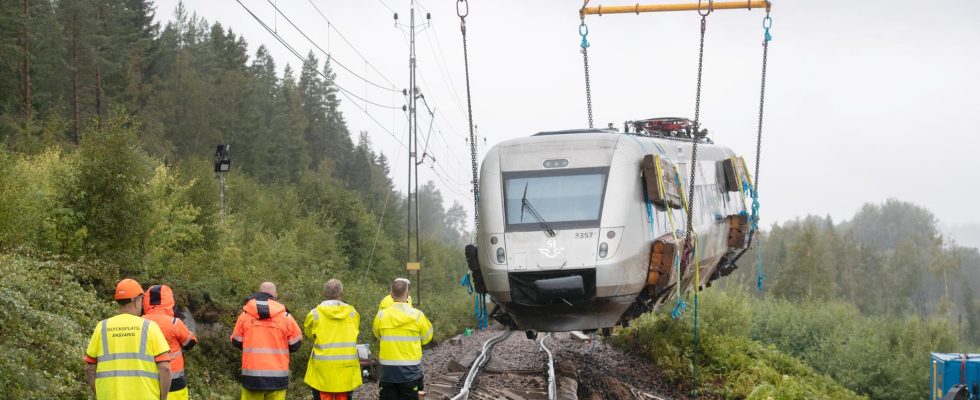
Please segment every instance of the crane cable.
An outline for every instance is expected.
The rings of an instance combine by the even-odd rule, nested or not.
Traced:
[[[579,33],[581,37],[581,41],[580,45],[583,56],[585,80],[586,97],[588,121],[590,129],[594,127],[591,96],[590,73],[589,74],[588,48],[590,45],[587,39],[589,31],[588,27],[585,22],[585,9],[589,1],[590,0],[584,0],[583,6],[580,10],[580,18],[581,22],[579,26]]]
[[[698,334],[698,291],[701,285],[699,272],[700,268],[698,259],[697,236],[694,232],[693,219],[696,171],[697,171],[697,152],[698,136],[700,132],[700,106],[702,82],[704,43],[706,28],[706,18],[713,10],[713,0],[707,0],[707,7],[703,12],[701,6],[702,0],[698,1],[698,13],[701,17],[700,26],[700,36],[695,109],[693,125],[690,178],[688,182],[689,188],[687,215],[687,239],[684,248],[684,258],[688,257],[693,252],[695,267],[694,301],[694,317],[692,363],[692,396],[697,398],[697,352],[699,339]]]

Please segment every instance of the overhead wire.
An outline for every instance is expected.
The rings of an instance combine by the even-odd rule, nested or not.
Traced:
[[[240,0],[235,0],[247,12],[268,32],[291,53],[305,64],[306,58],[304,57],[274,30],[270,27],[259,17],[253,12]],[[330,85],[334,87],[353,104],[357,104],[352,98],[356,98],[369,104],[384,108],[393,109],[397,109],[397,107],[383,105],[369,101],[349,91],[337,84],[334,80],[327,76],[322,72],[316,69],[317,74],[324,78]],[[366,108],[355,107],[361,111],[378,126],[392,137],[400,145],[407,150],[408,148],[393,132],[378,121]]]
[[[266,0],[276,11],[280,15],[295,29],[317,49],[327,57],[331,61],[361,80],[371,85],[381,89],[396,92],[398,91],[392,83],[392,87],[387,87],[374,82],[353,71],[331,55],[331,53],[323,49],[314,41],[286,15],[275,4],[272,0]]]
[[[308,0],[308,1],[322,19],[327,22],[328,28],[334,30],[347,45],[383,79],[394,87],[396,85],[362,54],[346,37],[323,13],[315,4],[312,0]]]

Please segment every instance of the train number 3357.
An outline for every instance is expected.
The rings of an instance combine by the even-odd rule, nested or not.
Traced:
[[[578,239],[588,239],[592,238],[594,233],[592,232],[586,232],[582,233],[575,233],[575,238]]]

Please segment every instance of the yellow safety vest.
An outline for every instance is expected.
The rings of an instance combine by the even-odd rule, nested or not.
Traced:
[[[430,342],[433,335],[432,326],[422,311],[416,309],[406,303],[396,303],[391,306],[378,312],[373,323],[373,333],[380,341],[379,364],[389,366],[407,366],[420,365],[422,360],[422,346]]]
[[[352,306],[337,300],[329,300],[323,302],[309,312],[304,322],[304,331],[307,336],[313,339],[314,343],[304,380],[311,387],[321,392],[334,393],[351,392],[362,384],[361,370],[356,348],[360,316]]]
[[[136,400],[159,400],[160,394],[159,373],[156,362],[160,360],[165,361],[169,360],[169,346],[157,323],[129,314],[121,314],[100,322],[96,327],[90,340],[86,355],[97,362],[96,371],[96,393],[99,400],[121,399]]]

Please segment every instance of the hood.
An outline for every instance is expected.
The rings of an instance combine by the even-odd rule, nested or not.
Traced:
[[[355,312],[354,307],[339,300],[326,300],[317,305],[316,309],[318,313],[331,319],[336,319],[340,320],[345,319],[351,316],[351,314]]]
[[[393,305],[379,312],[384,314],[381,320],[381,327],[388,328],[396,328],[408,324],[416,322],[420,312],[407,303],[394,303]]]
[[[257,297],[247,301],[245,305],[241,308],[244,312],[258,319],[267,319],[272,318],[287,312],[286,308],[280,303],[274,300],[271,295],[265,295],[267,296],[262,298]]]
[[[146,292],[143,299],[143,314],[163,314],[174,317],[175,301],[173,291],[168,285],[153,285]]]
[[[379,306],[379,310],[382,310],[389,307],[394,304],[394,301],[390,294],[389,294],[380,301]],[[408,304],[412,305],[412,300],[410,295],[407,300]]]

